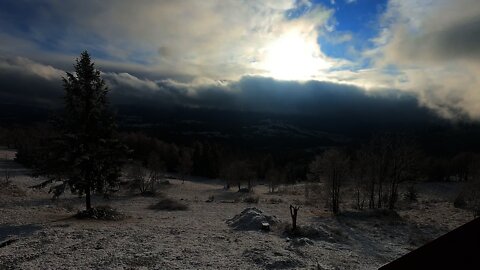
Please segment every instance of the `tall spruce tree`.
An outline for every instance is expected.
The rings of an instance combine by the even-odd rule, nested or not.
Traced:
[[[62,181],[63,185],[57,186],[61,189],[68,185],[72,191],[86,197],[86,210],[91,209],[91,193],[103,193],[117,184],[121,173],[122,159],[126,152],[126,148],[116,137],[116,126],[112,115],[109,110],[107,99],[108,89],[105,82],[100,75],[100,71],[96,69],[87,51],[84,51],[74,65],[75,73],[67,73],[63,80],[65,95],[65,106],[63,114],[57,122],[59,133],[53,142],[40,174],[49,175],[49,182]]]

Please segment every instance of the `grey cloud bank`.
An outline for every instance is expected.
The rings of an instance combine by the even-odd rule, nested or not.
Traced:
[[[315,81],[302,82],[290,81],[281,81],[266,77],[246,76],[237,81],[195,81],[187,83],[169,79],[157,81],[142,79],[126,73],[104,72],[103,76],[110,88],[113,105],[130,105],[154,108],[198,108],[250,112],[271,113],[281,115],[300,115],[332,121],[354,121],[378,123],[417,123],[434,121],[438,118],[428,109],[420,106],[415,96],[401,91],[381,89],[368,91],[352,85]],[[63,94],[60,77],[51,77],[49,71],[53,74],[58,74],[58,70],[45,67],[46,71],[38,72],[38,63],[24,60],[19,61],[9,60],[10,65],[0,64],[0,81],[2,85],[0,96],[2,103],[25,105],[46,106],[57,109],[62,103],[61,98]]]

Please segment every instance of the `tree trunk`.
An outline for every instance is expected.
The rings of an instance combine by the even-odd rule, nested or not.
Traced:
[[[356,191],[357,203],[357,209],[361,210],[359,209],[361,209],[360,202],[360,190],[359,187]]]
[[[86,189],[86,210],[90,210],[91,208],[91,200],[90,187],[89,185]]]
[[[382,199],[383,194],[382,189],[382,181],[381,183],[379,178],[378,189],[378,197],[377,208],[382,208],[382,201],[383,197]]]
[[[371,190],[370,189],[370,194],[369,207],[370,209],[374,209],[375,207],[375,185],[376,184],[372,183]]]
[[[298,211],[300,207],[301,206],[296,206],[290,205],[290,212],[292,220],[292,231],[293,233],[296,229],[297,223],[297,217]]]
[[[393,182],[392,184],[390,197],[389,202],[389,209],[392,210],[396,207],[395,206],[397,199],[397,186],[398,186],[396,182]]]

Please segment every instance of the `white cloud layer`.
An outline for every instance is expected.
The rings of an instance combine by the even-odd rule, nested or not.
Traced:
[[[224,0],[202,1],[191,0],[177,1],[172,0],[156,1],[149,0],[137,1],[96,1],[92,0],[78,1],[46,1],[36,10],[33,20],[36,25],[34,32],[30,34],[40,44],[50,41],[52,32],[61,35],[61,39],[52,41],[59,51],[70,51],[74,48],[86,48],[94,52],[102,52],[102,57],[115,62],[141,64],[158,73],[173,73],[190,76],[210,77],[216,79],[237,79],[246,74],[257,74],[272,75],[268,69],[274,60],[269,62],[269,46],[275,46],[276,41],[287,35],[298,37],[310,51],[307,52],[312,59],[310,65],[312,76],[334,64],[335,60],[329,59],[321,52],[317,42],[318,35],[332,15],[332,11],[318,5],[314,6],[308,1],[282,0],[257,1],[253,0]],[[288,10],[303,6],[307,12],[298,18],[287,18]],[[16,50],[14,45],[0,47],[4,50]],[[0,22],[7,27],[9,22],[0,18]],[[33,50],[30,45],[23,50]],[[11,42],[19,42],[10,36]],[[284,51],[283,58],[290,51]],[[34,52],[29,56],[34,58]]]
[[[458,113],[473,119],[480,119],[480,63],[480,2],[476,0],[439,0],[433,1],[391,0],[383,17],[384,28],[380,36],[375,39],[377,47],[365,54],[375,59],[375,66],[384,78],[386,72],[391,79],[391,87],[417,92],[423,104],[435,109],[446,117],[458,117]]]

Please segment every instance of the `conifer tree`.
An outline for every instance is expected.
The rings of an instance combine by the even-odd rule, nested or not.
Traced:
[[[108,89],[105,82],[101,77],[100,71],[96,69],[87,51],[83,51],[74,66],[75,73],[67,73],[63,80],[65,95],[65,106],[63,114],[57,122],[58,128],[58,133],[52,144],[41,170],[41,174],[49,176],[49,182],[62,181],[61,189],[68,185],[71,191],[85,196],[86,210],[91,209],[91,194],[96,193],[104,193],[117,184],[121,173],[122,159],[126,152],[125,146],[117,139],[115,121],[109,110],[107,99]]]

